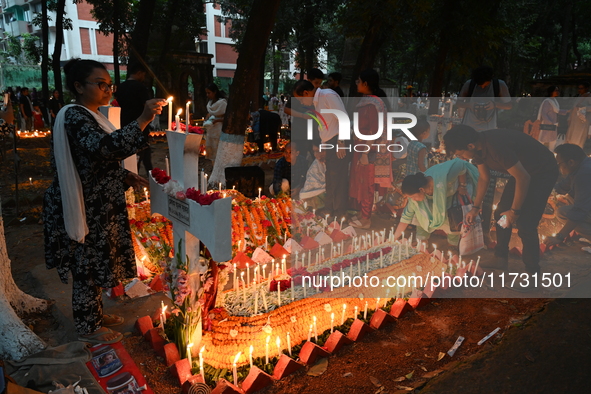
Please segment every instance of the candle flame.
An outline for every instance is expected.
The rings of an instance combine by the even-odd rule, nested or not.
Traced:
[[[162,309],[162,310],[163,315],[166,311],[168,306],[164,306]]]
[[[193,343],[189,343],[188,345],[187,343],[187,349],[191,349],[189,348],[193,347],[194,344]]]
[[[254,354],[253,353],[254,348],[253,345],[250,345],[249,351],[250,349],[250,355]]]
[[[180,116],[183,110],[181,109],[183,108],[179,108],[179,110],[177,112],[177,116]]]
[[[237,363],[241,355],[241,352],[237,352],[239,353],[235,356],[234,363],[235,364]]]
[[[171,103],[173,100],[173,96],[170,96],[166,101],[169,103]]]
[[[313,316],[313,320],[315,323],[317,319],[316,316]]]
[[[343,309],[346,309],[347,308],[347,304],[343,304]]]
[[[191,103],[190,99],[188,102],[187,100],[187,105],[190,105]]]
[[[205,349],[205,345],[203,345],[200,350],[200,353],[203,353]]]
[[[276,340],[276,344],[278,348],[279,348],[281,344],[281,340],[279,336],[277,336]]]
[[[267,336],[266,341],[267,346],[270,341],[270,336]]]

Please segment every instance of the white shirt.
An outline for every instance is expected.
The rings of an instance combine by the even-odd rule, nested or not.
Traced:
[[[316,111],[320,113],[322,109],[336,109],[346,113],[346,109],[340,96],[332,89],[319,89],[316,90],[313,101]],[[322,142],[325,143],[337,135],[339,131],[339,125],[337,117],[332,114],[322,114],[328,126],[327,128],[319,128],[319,134]]]

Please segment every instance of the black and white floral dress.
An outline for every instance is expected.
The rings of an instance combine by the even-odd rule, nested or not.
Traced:
[[[130,231],[125,198],[127,171],[120,166],[122,160],[148,145],[148,139],[136,121],[110,134],[105,132],[87,109],[78,106],[65,109],[65,128],[74,164],[78,172],[84,196],[86,219],[89,232],[83,244],[70,239],[65,228],[60,186],[52,148],[51,162],[55,175],[54,181],[45,193],[43,212],[46,264],[48,269],[56,268],[62,282],[67,283],[70,271],[73,279],[73,305],[76,328],[80,334],[92,333],[102,325],[102,304],[101,287],[107,288],[116,286],[122,279],[136,276],[135,258]]]

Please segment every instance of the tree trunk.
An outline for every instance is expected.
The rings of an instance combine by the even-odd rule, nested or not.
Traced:
[[[381,31],[383,23],[383,19],[384,15],[379,14],[373,17],[368,30],[365,35],[358,54],[351,78],[352,83],[350,84],[349,97],[353,97],[357,96],[357,87],[355,83],[353,83],[358,77],[361,71],[369,68],[373,68],[374,64],[379,52],[379,50],[384,42],[384,36]]]
[[[134,29],[131,35],[131,42],[129,45],[129,59],[128,64],[132,64],[135,62],[139,62],[145,65],[145,59],[147,54],[151,27],[156,3],[156,0],[141,0],[139,6],[138,15]]]
[[[60,96],[63,97],[63,91],[61,75],[61,69],[60,64],[63,41],[63,33],[64,31],[63,22],[65,10],[65,0],[57,0],[56,19],[56,33],[54,49],[52,59],[52,67],[54,74],[54,80],[55,88],[60,92]]]
[[[11,271],[10,261],[8,257],[4,231],[3,217],[1,215],[1,203],[0,206],[0,315],[3,317],[0,320],[0,358],[5,358],[13,360],[17,360],[40,351],[46,347],[45,343],[23,323],[17,314],[42,311],[47,309],[48,305],[47,301],[35,298],[21,291],[14,282]]]
[[[280,69],[282,61],[282,53],[278,45],[277,46],[274,42],[273,45],[273,84],[272,93],[276,95],[278,94],[279,83],[280,77]]]
[[[119,11],[119,0],[113,0],[113,59],[115,83],[117,86],[120,82],[120,75],[119,56],[120,52],[119,43],[120,30]]]
[[[44,108],[48,108],[49,92],[48,74],[49,64],[49,57],[48,38],[49,34],[47,1],[41,1],[42,11],[42,19],[41,23],[42,37],[42,57],[41,61],[42,93],[43,98]],[[51,124],[51,117],[49,117],[50,122]]]
[[[559,75],[563,75],[566,71],[568,59],[568,53],[570,37],[571,21],[571,14],[573,5],[571,0],[566,2],[564,13],[564,19],[562,25],[561,47],[560,54],[558,72]]]
[[[224,134],[244,135],[249,116],[249,101],[242,98],[249,97],[252,90],[258,90],[258,77],[260,73],[261,59],[265,52],[272,27],[273,27],[280,0],[254,0],[237,61],[237,66],[233,82],[230,88],[229,99],[223,126]]]

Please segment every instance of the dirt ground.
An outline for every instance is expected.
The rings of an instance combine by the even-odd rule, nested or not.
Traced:
[[[552,300],[546,299],[440,299],[400,319],[394,324],[370,334],[360,342],[346,347],[337,355],[329,357],[327,370],[319,377],[308,376],[304,371],[286,378],[262,392],[269,393],[394,393],[398,392],[433,393],[527,393],[588,392],[589,386],[586,380],[590,366],[591,342],[591,301],[575,299]],[[0,196],[2,200],[8,251],[15,280],[22,289],[33,295],[43,296],[29,274],[32,268],[44,263],[42,225],[38,222],[42,196],[52,177],[48,168],[49,152],[49,139],[20,140],[19,215],[16,211],[12,150],[7,146],[5,159],[0,162]],[[163,363],[139,336],[125,338],[123,342],[157,394],[179,393],[180,389],[171,377]],[[26,322],[51,345],[57,345],[59,324],[52,313],[26,318]],[[585,266],[591,261],[580,249],[580,244],[544,255],[544,264],[551,265],[570,258]],[[453,357],[446,355],[438,361],[439,355],[450,349],[459,335],[467,338]],[[166,143],[158,140],[153,146],[158,148],[154,161],[156,166],[162,166]],[[499,326],[501,331],[482,346],[477,345],[478,341]]]

